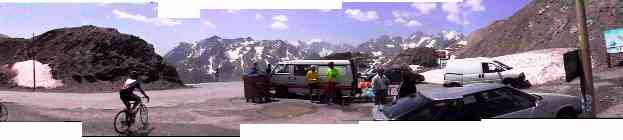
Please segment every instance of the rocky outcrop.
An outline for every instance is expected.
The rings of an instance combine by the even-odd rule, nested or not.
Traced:
[[[411,48],[404,51],[399,54],[390,61],[383,66],[388,67],[397,67],[409,65],[419,65],[425,67],[434,67],[438,66],[438,57],[436,52],[435,49],[431,48],[427,48],[423,47],[425,48]]]
[[[0,40],[0,49],[11,47],[10,51],[3,51],[2,57],[10,58],[4,63],[12,63],[34,59],[44,64],[49,64],[54,79],[62,80],[64,85],[61,89],[76,91],[99,91],[108,89],[113,90],[120,87],[120,83],[130,70],[135,70],[142,74],[142,78],[146,83],[145,87],[152,89],[174,88],[183,86],[174,68],[165,64],[162,57],[155,53],[153,46],[136,36],[121,33],[112,28],[104,28],[92,26],[82,26],[80,27],[55,29],[44,33],[29,40],[21,39],[13,39],[6,41]]]

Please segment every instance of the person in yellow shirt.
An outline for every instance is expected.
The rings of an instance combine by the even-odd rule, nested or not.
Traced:
[[[305,81],[309,88],[310,101],[314,102],[313,98],[315,95],[316,94],[312,91],[315,89],[317,89],[319,88],[318,84],[319,78],[318,74],[317,67],[316,65],[311,65],[309,70],[307,72],[305,77]]]

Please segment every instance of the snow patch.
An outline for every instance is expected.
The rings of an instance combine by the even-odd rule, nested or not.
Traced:
[[[50,74],[51,69],[47,64],[43,64],[38,61],[34,61],[35,72],[34,74],[36,79],[35,80],[36,87],[41,87],[50,89],[59,87],[63,86],[62,80],[57,80],[53,78],[51,72]],[[12,69],[16,71],[17,75],[13,79],[17,84],[18,86],[29,87],[33,87],[33,60],[24,61],[18,62],[13,65]]]
[[[431,40],[430,43],[425,47],[432,48],[434,47],[437,40]]]
[[[232,62],[241,58],[242,56],[242,54],[240,52],[242,48],[243,47],[238,47],[238,48],[231,50],[226,51],[227,57],[229,58],[230,62]]]
[[[376,57],[383,55],[383,52],[381,51],[375,51],[377,52],[372,52],[373,56],[377,56]]]
[[[424,37],[420,38],[420,39],[416,45],[417,46],[419,46],[426,41],[431,39],[431,37]]]
[[[325,48],[322,48],[321,51],[318,52],[318,53],[320,57],[324,57],[329,55],[333,53],[333,51]]]

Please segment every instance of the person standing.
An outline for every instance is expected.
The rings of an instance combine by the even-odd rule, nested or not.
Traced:
[[[258,62],[254,62],[250,68],[249,67],[247,75],[254,76],[252,75],[256,75],[258,74],[257,63]]]
[[[379,107],[377,108],[381,111],[383,111],[382,107],[385,103],[385,99],[388,94],[387,92],[388,92],[389,79],[383,74],[385,74],[383,69],[382,68],[378,68],[380,69],[377,69],[377,74],[372,78],[372,82],[371,84],[374,91],[375,101],[375,107]]]
[[[417,82],[415,78],[415,76],[408,68],[405,68],[401,69],[401,77],[403,81],[401,83],[398,93],[398,97],[397,99],[413,94],[417,92],[417,90],[416,86]]]
[[[336,92],[336,86],[339,76],[339,71],[335,68],[334,63],[335,62],[329,62],[328,64],[329,70],[328,68],[326,76],[327,78],[327,91],[324,98],[324,102],[325,102],[328,104],[330,104],[332,99]]]
[[[309,70],[307,72],[305,77],[305,81],[307,84],[309,88],[309,93],[310,101],[312,102],[314,101],[313,98],[315,95],[316,94],[312,91],[315,89],[318,89],[318,81],[319,77],[318,75],[317,66],[315,65],[311,65]]]

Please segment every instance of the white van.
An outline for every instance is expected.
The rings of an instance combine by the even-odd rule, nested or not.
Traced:
[[[320,83],[319,85],[321,90],[325,89],[326,75],[328,68],[328,63],[332,61],[339,73],[337,88],[339,88],[342,94],[346,96],[352,95],[352,92],[356,89],[357,80],[354,76],[356,71],[349,60],[294,60],[290,61],[279,62],[278,64],[270,64],[272,69],[270,75],[271,86],[275,89],[276,94],[288,94],[293,93],[303,95],[309,94],[309,88],[305,81],[306,74],[311,65],[317,65]]]
[[[448,62],[444,76],[444,86],[449,87],[456,87],[468,84],[475,83],[482,83],[486,82],[495,83],[511,84],[512,86],[516,86],[525,85],[524,82],[528,82],[525,79],[525,74],[514,69],[513,68],[493,59],[482,57],[477,58],[455,59]]]

